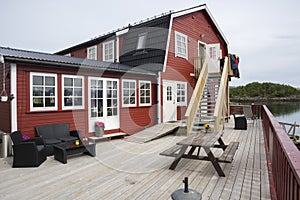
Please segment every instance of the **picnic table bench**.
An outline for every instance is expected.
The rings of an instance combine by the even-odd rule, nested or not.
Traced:
[[[213,132],[205,133],[204,131],[200,131],[196,134],[188,137],[180,141],[170,148],[159,154],[161,155],[175,157],[175,158],[171,165],[169,169],[174,170],[179,162],[182,158],[199,160],[203,160],[210,161],[216,170],[219,176],[225,177],[225,175],[222,169],[219,164],[220,162],[231,163],[235,154],[235,153],[239,146],[239,142],[232,142],[227,145],[225,145],[221,137],[223,132]],[[220,148],[223,150],[223,154],[218,158],[215,157],[212,151],[212,148]],[[203,148],[206,156],[200,155],[200,149]],[[197,148],[198,150],[196,156],[194,153]],[[186,153],[187,149],[189,151]]]

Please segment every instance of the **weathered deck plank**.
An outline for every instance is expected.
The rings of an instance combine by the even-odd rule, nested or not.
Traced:
[[[227,177],[219,177],[210,162],[183,159],[174,171],[168,169],[174,158],[158,155],[163,151],[175,145],[178,141],[182,140],[184,136],[168,136],[142,144],[133,143],[120,139],[97,143],[97,157],[83,156],[75,156],[69,159],[67,164],[62,164],[50,157],[40,167],[24,169],[11,168],[12,158],[0,159],[0,176],[5,181],[0,182],[0,200],[23,199],[129,199],[169,199],[172,192],[183,187],[182,179],[189,176],[189,187],[201,193],[204,199],[270,199],[270,193],[263,135],[260,120],[257,124],[248,126],[248,130],[234,130],[232,122],[226,125],[223,141],[227,144],[231,142],[240,142],[239,147],[231,163],[220,163]],[[214,154],[220,156],[223,152],[219,149],[215,149]]]

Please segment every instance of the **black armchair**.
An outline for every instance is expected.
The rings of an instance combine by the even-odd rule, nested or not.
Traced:
[[[247,122],[246,117],[242,115],[243,116],[237,116],[234,114],[233,113],[235,125],[234,129],[241,130],[247,130]]]
[[[37,167],[46,160],[46,156],[44,143],[42,138],[33,138],[24,141],[22,137],[22,133],[20,131],[16,131],[12,133],[11,132],[10,136],[13,142],[13,167]]]

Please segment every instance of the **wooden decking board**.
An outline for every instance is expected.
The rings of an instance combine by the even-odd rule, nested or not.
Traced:
[[[251,197],[251,187],[253,168],[254,152],[256,145],[255,147],[256,132],[253,131],[255,129],[251,129],[252,131],[253,132],[250,132],[251,137],[249,150],[248,153],[248,159],[247,157],[246,163],[245,176],[243,180],[243,184],[241,196],[242,199],[250,199]]]
[[[226,125],[223,141],[227,144],[231,142],[239,142],[240,144],[232,163],[220,163],[226,177],[219,177],[210,162],[204,161],[182,159],[175,170],[168,169],[174,158],[162,156],[158,154],[184,138],[180,136],[168,136],[142,144],[128,142],[123,139],[118,139],[97,143],[97,157],[83,156],[76,156],[69,159],[65,165],[58,162],[52,157],[48,157],[47,161],[37,168],[11,168],[12,158],[0,158],[0,177],[6,180],[0,182],[0,200],[23,199],[100,199],[169,199],[172,192],[183,187],[182,181],[185,176],[189,177],[189,187],[201,193],[204,199],[270,199],[270,193],[264,144],[260,119],[254,125],[248,126],[248,130],[234,130],[232,121]],[[220,156],[222,152],[217,148],[213,153]]]
[[[230,197],[230,199],[237,199],[241,198],[241,192],[243,188],[242,188],[246,171],[246,167],[247,161],[249,154],[249,152],[250,144],[252,136],[251,134],[249,135],[248,133],[247,142],[248,143],[244,143],[244,152],[246,152],[242,158],[240,158],[241,162],[237,171],[239,172],[236,177],[235,183],[234,183]]]
[[[220,199],[230,199],[233,189],[234,186],[237,181],[237,177],[240,172],[241,171],[239,171],[242,160],[242,159],[244,156],[245,148],[245,144],[247,144],[248,138],[249,137],[244,138],[244,135],[248,133],[247,132],[239,130],[233,130],[233,133],[231,134],[236,134],[240,135],[239,140],[238,140],[240,143],[240,147],[238,150],[234,160],[233,159],[232,168],[225,184],[225,186],[220,196]]]
[[[190,174],[186,176],[184,175],[180,176],[181,180],[179,182],[175,182],[172,184],[164,184],[160,189],[159,187],[159,192],[155,194],[154,199],[159,199],[159,197],[163,198],[162,197],[170,195],[175,191],[183,188],[183,182],[184,177],[188,177],[189,179],[189,187],[190,189],[194,189],[193,185],[192,184],[194,180],[195,176],[195,174],[199,174],[202,170],[203,166],[202,162],[197,165],[195,162],[191,162],[192,165],[188,168],[188,171],[192,172]]]
[[[216,183],[210,196],[210,199],[220,199],[221,194],[225,186],[227,178],[223,178],[219,179],[217,183]],[[229,178],[230,170],[232,169],[232,165],[224,164],[222,164],[221,167],[223,167],[223,170],[226,176]],[[224,138],[224,142],[229,143],[226,141],[238,141],[238,139],[236,135],[232,134],[228,137]]]

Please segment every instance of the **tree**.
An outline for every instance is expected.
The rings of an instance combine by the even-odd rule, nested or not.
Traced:
[[[291,86],[282,84],[278,84],[269,82],[260,83],[256,82],[252,82],[254,83],[250,83],[245,86],[239,86],[234,88],[230,88],[230,97],[233,98],[257,97],[271,98],[278,97],[286,97],[299,96],[300,94],[300,90]]]

